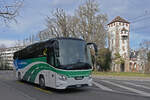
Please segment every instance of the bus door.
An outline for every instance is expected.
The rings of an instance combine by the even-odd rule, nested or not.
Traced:
[[[54,47],[53,46],[48,48],[47,57],[47,62],[51,67],[55,67],[55,58]],[[50,79],[48,79],[51,87],[55,87],[56,75],[56,73],[52,71],[51,71],[47,74],[50,74],[48,75],[49,77],[48,78]]]

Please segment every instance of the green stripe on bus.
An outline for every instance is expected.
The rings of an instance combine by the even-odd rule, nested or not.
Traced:
[[[88,70],[84,71],[83,70],[79,71],[80,70],[76,71],[72,71],[66,70],[68,71],[56,69],[47,64],[40,63],[40,64],[35,65],[33,66],[26,72],[24,77],[26,78],[24,79],[28,79],[30,77],[29,81],[34,82],[37,75],[40,71],[44,70],[48,70],[56,72],[56,73],[64,75],[70,78],[70,77],[81,76],[89,76],[91,74],[92,70]]]
[[[32,63],[40,61],[41,62],[46,62],[46,57],[40,57],[38,58],[34,58],[26,60],[26,62],[29,64],[27,66]],[[30,75],[31,77],[31,74],[36,67],[37,69],[38,64],[33,66],[25,73],[26,74],[22,77],[24,78],[22,79],[27,81],[29,77]]]
[[[33,70],[34,70],[39,66],[35,65],[33,66],[27,71],[23,77],[24,78],[22,79],[27,81],[30,75],[31,77]]]
[[[39,69],[34,71],[29,80],[30,82],[34,82],[36,77],[37,77],[37,75],[40,71],[45,70],[51,70],[49,68],[45,67],[46,68],[40,67]]]

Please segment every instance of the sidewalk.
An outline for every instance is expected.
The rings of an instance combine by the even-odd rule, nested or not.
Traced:
[[[101,79],[108,79],[121,80],[133,80],[137,81],[135,80],[140,81],[149,81],[150,83],[150,77],[133,77],[129,76],[131,77],[123,76],[110,76],[98,75],[94,75],[91,77]]]

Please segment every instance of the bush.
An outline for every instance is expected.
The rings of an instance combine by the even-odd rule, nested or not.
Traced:
[[[96,59],[96,62],[98,66],[99,66],[98,71],[109,71],[110,70],[111,60],[111,53],[108,48],[103,48],[98,50],[98,55]]]

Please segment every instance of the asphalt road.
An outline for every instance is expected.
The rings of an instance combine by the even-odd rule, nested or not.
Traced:
[[[0,71],[0,100],[150,100],[150,82],[148,81],[144,81],[122,80],[108,79],[94,78],[94,85],[91,87],[82,88],[76,89],[59,90],[51,89],[52,88],[41,89],[36,85],[27,83],[25,82],[20,82],[15,79],[15,73],[14,73],[11,71]]]

